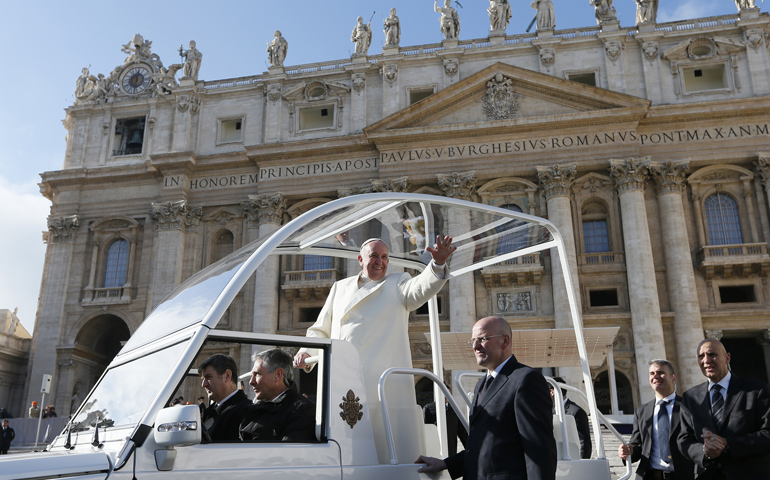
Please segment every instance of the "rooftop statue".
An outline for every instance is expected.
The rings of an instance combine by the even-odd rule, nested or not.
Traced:
[[[82,68],[82,73],[78,78],[76,82],[75,98],[78,100],[86,98],[88,96],[87,87],[89,85],[89,81],[90,77],[89,68]]]
[[[460,31],[460,23],[459,16],[454,8],[450,7],[451,0],[444,0],[444,7],[438,7],[437,0],[434,0],[434,11],[441,14],[440,20],[441,30],[447,40],[458,38]]]
[[[385,46],[398,46],[400,42],[400,34],[401,32],[399,19],[396,15],[396,9],[391,7],[390,14],[387,18],[384,19]]]
[[[531,4],[532,8],[537,10],[536,19],[537,17],[537,30],[553,30],[555,27],[555,16],[553,4],[551,0],[534,0]]]
[[[371,41],[372,35],[370,23],[366,24],[363,23],[363,19],[360,15],[357,19],[357,24],[354,28],[351,34],[351,42],[355,43],[355,54],[360,55],[367,55]]]
[[[616,11],[615,7],[611,4],[613,0],[590,0],[590,4],[595,7],[595,14],[597,22],[600,25],[606,22],[617,22]]]
[[[284,61],[287,54],[288,47],[288,43],[282,36],[280,31],[276,30],[274,34],[274,39],[267,45],[268,59],[271,66],[283,66]]]
[[[639,25],[645,23],[656,23],[656,19],[659,0],[636,0],[637,6],[636,24]]]
[[[161,67],[158,73],[152,74],[152,78],[155,84],[156,91],[158,94],[165,95],[171,94],[173,89],[174,88],[179,86],[175,77],[177,71],[183,68],[183,64],[171,64],[168,69]]]
[[[189,44],[189,49],[184,52],[182,47],[180,45],[179,52],[180,56],[185,59],[183,69],[183,79],[190,79],[197,81],[202,59],[202,54],[196,47],[196,42],[192,39]]]
[[[756,8],[755,7],[755,0],[735,0],[736,7],[737,7],[739,11]]]
[[[511,17],[512,16],[510,4],[508,0],[490,0],[490,4],[487,10],[489,14],[490,24],[491,30],[505,30],[507,27]]]

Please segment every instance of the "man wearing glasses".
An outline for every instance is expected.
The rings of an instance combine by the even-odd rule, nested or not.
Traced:
[[[478,364],[488,369],[486,379],[477,385],[473,404],[469,419],[470,429],[466,450],[442,459],[420,456],[416,462],[425,464],[419,472],[430,473],[448,469],[452,478],[462,477],[467,480],[479,480],[491,478],[526,478],[530,480],[551,480],[555,478],[557,462],[557,452],[553,433],[550,394],[547,382],[539,372],[518,362],[512,354],[511,329],[506,320],[500,317],[487,317],[480,320],[474,325],[470,342]]]

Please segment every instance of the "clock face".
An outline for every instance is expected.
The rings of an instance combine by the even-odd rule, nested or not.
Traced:
[[[129,69],[124,75],[121,84],[124,91],[129,94],[137,94],[142,92],[150,85],[151,79],[151,74],[149,70],[143,67],[140,66]]]

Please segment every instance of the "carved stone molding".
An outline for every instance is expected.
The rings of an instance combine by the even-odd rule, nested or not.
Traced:
[[[189,109],[191,114],[196,114],[199,110],[201,103],[201,99],[193,95],[178,95],[176,98],[177,107],[181,112],[185,112]],[[154,126],[154,118],[152,126]]]
[[[758,159],[754,162],[755,166],[755,171],[759,174],[762,179],[766,191],[770,191],[770,153],[758,153]]]
[[[70,215],[72,216],[50,217],[48,218],[47,223],[49,232],[48,239],[48,243],[72,243],[74,240],[74,235],[79,227],[79,219],[78,215]]]
[[[621,41],[617,40],[609,40],[605,42],[605,50],[607,57],[615,64],[620,57],[624,45]]]
[[[671,193],[683,193],[685,186],[686,175],[689,170],[689,161],[675,162],[668,161],[663,163],[651,163],[649,167],[649,172],[655,181],[656,187],[656,191],[659,196]]]
[[[279,84],[268,84],[265,92],[266,98],[273,102],[280,100],[281,94],[282,86]]]
[[[555,59],[555,54],[556,52],[554,48],[549,47],[545,47],[540,49],[539,55],[541,64],[547,69],[549,69],[553,66]]]
[[[576,163],[562,165],[555,165],[548,167],[537,167],[537,173],[539,181],[545,191],[546,199],[558,196],[571,196],[572,186],[575,180],[576,168]]]
[[[287,208],[285,197],[280,193],[269,195],[249,195],[249,200],[241,202],[241,209],[246,215],[249,226],[254,227],[264,223],[281,224],[285,212]]]
[[[357,92],[361,92],[365,87],[366,75],[363,73],[353,73],[351,79],[352,77],[352,85],[353,89]]]
[[[459,60],[455,58],[446,58],[443,62],[445,73],[450,76],[454,76],[458,72],[459,66]]]
[[[381,69],[381,73],[386,81],[391,84],[395,83],[398,77],[398,65],[392,64],[384,65]]]
[[[438,184],[446,197],[472,201],[474,195],[476,190],[476,182],[475,171],[462,173],[454,172],[451,174],[437,174]]]
[[[744,33],[746,45],[751,48],[756,52],[762,46],[763,42],[767,40],[768,36],[762,29],[749,29]]]
[[[639,158],[631,158],[624,160],[616,159],[610,160],[610,173],[615,182],[615,187],[618,191],[621,194],[634,190],[644,191],[649,172],[650,157],[643,157]]]
[[[393,192],[406,193],[408,184],[407,181],[409,177],[406,176],[390,179],[375,179],[371,180],[372,186],[374,192]]]
[[[659,47],[658,43],[655,41],[645,41],[642,46],[642,50],[646,59],[651,62],[652,62],[658,57]]]
[[[498,72],[494,78],[487,82],[487,89],[486,93],[482,99],[483,110],[486,115],[488,120],[500,120],[513,118],[519,109],[518,98],[521,96],[515,92],[513,88],[513,81],[509,78]]]
[[[705,338],[713,338],[719,340],[721,340],[723,336],[723,330],[721,329],[714,329],[712,330],[704,330]]]
[[[369,193],[371,193],[374,191],[372,186],[367,186],[365,187],[356,187],[342,188],[338,189],[338,198],[342,198],[354,195]]]
[[[176,202],[152,203],[149,214],[154,225],[156,234],[160,231],[169,230],[180,230],[184,232],[196,231],[202,216],[202,206],[190,207],[184,199]]]

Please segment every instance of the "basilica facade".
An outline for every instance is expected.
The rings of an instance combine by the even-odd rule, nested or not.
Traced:
[[[123,49],[129,56],[108,75],[84,72],[77,85],[76,102],[66,110],[67,146],[62,169],[42,174],[41,192],[52,202],[44,273],[26,384],[26,403],[37,397],[42,375],[54,374],[51,400],[64,415],[76,408],[122,345],[160,301],[189,276],[314,207],[343,196],[386,190],[449,196],[546,217],[563,233],[585,326],[620,326],[613,351],[621,408],[627,414],[651,396],[647,381],[647,361],[667,357],[677,368],[680,392],[702,380],[694,352],[703,336],[719,336],[733,353],[733,369],[766,381],[770,367],[770,258],[767,247],[770,236],[770,16],[749,4],[733,15],[662,24],[642,15],[635,27],[623,27],[596,1],[598,26],[555,31],[545,10],[536,33],[510,35],[494,27],[489,38],[466,40],[450,35],[440,44],[403,47],[392,34],[381,54],[360,49],[349,59],[284,67],[286,40],[276,31],[269,72],[248,77],[206,81],[197,79],[202,56],[192,41],[184,63],[165,67],[149,41],[137,35]],[[570,328],[566,292],[551,255],[536,254],[524,262],[486,267],[469,278],[450,281],[439,295],[440,318],[446,331],[468,332],[476,319],[489,315],[504,316],[514,329]],[[315,256],[287,256],[258,270],[257,279],[235,299],[219,326],[227,329],[302,335],[317,315],[334,280],[356,273],[356,263]],[[415,367],[430,366],[430,347],[425,338],[427,315],[420,309],[409,318]],[[609,405],[606,364],[592,371],[601,406]],[[247,370],[250,352],[230,351]]]

